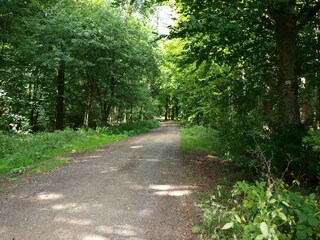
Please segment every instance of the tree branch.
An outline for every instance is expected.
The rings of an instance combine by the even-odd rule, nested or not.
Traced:
[[[303,8],[297,16],[297,20],[298,24],[297,25],[298,29],[301,29],[303,27],[312,20],[315,15],[320,11],[320,3],[318,3],[312,7],[308,8],[307,7]]]

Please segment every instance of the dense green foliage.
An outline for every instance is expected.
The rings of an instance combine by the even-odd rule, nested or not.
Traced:
[[[55,1],[33,0],[1,0],[0,8],[0,128],[2,132],[0,136],[0,172],[22,172],[33,164],[61,153],[102,144],[124,138],[136,132],[126,123],[151,118],[155,113],[163,115],[166,120],[179,119],[183,125],[202,125],[182,130],[182,149],[214,153],[229,160],[252,180],[264,179],[251,185],[240,181],[234,188],[234,194],[226,206],[218,205],[213,198],[205,204],[205,214],[204,227],[200,228],[208,237],[258,239],[271,238],[299,239],[316,238],[319,230],[319,207],[313,195],[306,197],[288,190],[282,181],[274,180],[280,178],[289,183],[297,179],[304,185],[317,186],[320,179],[319,131],[320,125],[320,54],[320,5],[319,1],[295,0],[243,0],[216,1],[176,0],[177,20],[168,39],[161,38],[152,32],[150,15],[158,0],[129,1],[125,0],[104,1],[100,0],[61,0]],[[71,128],[63,132],[28,134],[20,133],[59,130]],[[87,130],[72,131],[81,126]],[[8,135],[9,132],[19,132],[19,135]],[[137,125],[138,129],[144,130],[144,125]],[[121,124],[115,127],[109,127],[113,124]]]
[[[130,136],[146,132],[151,129],[159,126],[159,121],[146,120],[140,122],[116,125],[94,129],[81,129],[77,130],[67,129],[63,131],[47,132],[42,132],[34,134],[27,133],[15,134],[0,134],[0,142],[2,143],[0,147],[0,174],[11,172],[12,173],[20,173],[26,171],[33,171],[35,167],[42,163],[44,161],[60,155],[64,153],[75,152],[79,150],[87,150],[92,148],[127,139]],[[61,161],[60,157],[59,159],[53,160],[51,162]]]
[[[13,129],[32,129],[33,131],[59,129],[66,127],[94,126],[103,126],[111,122],[133,121],[151,118],[153,114],[153,109],[150,91],[150,85],[158,73],[154,39],[145,17],[135,18],[129,13],[113,7],[105,1],[62,0],[49,2],[40,0],[19,2],[5,0],[0,2],[6,7],[1,9],[0,25],[5,34],[1,32],[0,95],[0,129],[4,130]]]
[[[314,193],[310,194],[302,193],[291,190],[299,188],[299,181],[294,181],[291,188],[281,180],[275,179],[269,171],[269,175],[265,175],[265,179],[260,179],[252,183],[242,181],[234,182],[245,177],[249,174],[231,163],[223,165],[229,167],[225,169],[219,168],[219,173],[220,178],[216,179],[214,183],[213,196],[206,193],[199,194],[199,206],[203,214],[201,218],[200,223],[192,228],[193,232],[201,234],[206,239],[318,239],[320,230],[320,205]],[[207,153],[217,153],[214,149],[220,149],[221,145],[216,131],[198,126],[194,126],[181,129],[182,135],[182,142],[181,149],[189,151],[204,151]],[[206,161],[220,161],[209,159]],[[216,166],[215,162],[210,165]],[[213,169],[211,171],[217,171]]]
[[[219,141],[224,144],[225,155],[241,167],[253,173],[264,169],[260,156],[262,152],[266,159],[271,161],[272,172],[281,176],[285,171],[289,181],[296,178],[303,182],[313,185],[318,183],[320,155],[313,151],[312,141],[303,140],[313,131],[319,130],[319,95],[318,79],[319,65],[318,57],[319,40],[319,14],[320,4],[314,1],[285,1],[281,0],[259,1],[211,1],[177,0],[178,21],[171,33],[170,39],[163,43],[163,51],[167,54],[165,62],[161,68],[162,74],[161,86],[166,94],[161,100],[168,105],[169,112],[174,112],[177,108],[179,118],[183,123],[204,125],[218,130]]]

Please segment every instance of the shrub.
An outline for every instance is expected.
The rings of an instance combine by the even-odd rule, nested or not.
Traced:
[[[304,197],[301,193],[288,190],[283,182],[280,180],[270,185],[263,181],[256,181],[255,184],[249,184],[243,181],[235,184],[232,191],[232,198],[227,200],[214,196],[202,202],[201,207],[204,213],[203,222],[202,226],[196,226],[193,231],[201,231],[205,237],[216,239],[254,239],[258,240],[263,239],[320,239],[320,208],[314,193]]]

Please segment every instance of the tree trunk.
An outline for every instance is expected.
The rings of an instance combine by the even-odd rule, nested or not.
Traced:
[[[58,68],[58,72],[56,84],[57,95],[56,98],[56,114],[55,129],[58,130],[62,130],[64,127],[64,98],[65,78],[65,62],[63,61],[61,61]]]
[[[320,130],[320,87],[318,86],[317,85],[316,94],[316,129],[319,130]]]
[[[116,79],[112,77],[110,83],[109,87],[110,93],[110,97],[107,102],[105,100],[104,107],[104,112],[103,117],[104,115],[104,120],[107,124],[109,120],[109,118],[113,104],[115,94],[116,80]]]
[[[279,8],[275,10],[275,14],[276,40],[279,62],[279,77],[278,81],[279,101],[279,106],[280,122],[284,128],[300,128],[301,126],[299,107],[298,87],[297,66],[297,42],[298,32],[294,12],[294,7],[287,3],[281,4]]]
[[[165,118],[166,122],[168,119],[169,105],[169,100],[167,96],[165,99]]]
[[[91,112],[93,99],[94,91],[94,80],[90,77],[91,76],[87,73],[86,72],[87,78],[88,95],[87,97],[86,108],[84,118],[84,126],[87,127],[89,126],[90,122]]]
[[[172,107],[171,112],[171,120],[174,120],[175,118],[175,107]]]

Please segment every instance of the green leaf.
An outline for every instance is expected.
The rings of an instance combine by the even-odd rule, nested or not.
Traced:
[[[308,218],[306,214],[302,212],[298,212],[297,214],[299,219],[298,222],[298,223],[302,223],[306,221],[307,221]]]
[[[279,212],[279,216],[283,221],[287,221],[287,218],[283,212]]]
[[[254,239],[256,240],[260,240],[264,239],[264,237],[261,233],[261,235],[259,235]]]
[[[268,229],[268,225],[264,222],[263,221],[260,225],[260,229],[264,237],[267,238],[269,233]]]
[[[192,232],[195,233],[199,233],[203,228],[203,227],[198,225],[193,227],[192,228]]]
[[[309,216],[308,219],[308,223],[312,226],[316,227],[319,226],[319,221],[316,217],[312,216]]]
[[[298,230],[297,233],[297,239],[300,240],[301,239],[302,240],[307,238],[308,236],[306,232],[304,231]]]
[[[240,218],[236,213],[235,216],[234,216],[237,222],[240,223],[241,223],[241,219]]]
[[[226,224],[221,228],[224,230],[225,230],[229,229],[233,227],[233,222],[231,222]]]

